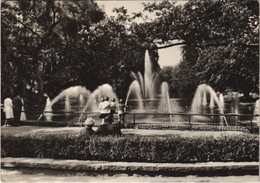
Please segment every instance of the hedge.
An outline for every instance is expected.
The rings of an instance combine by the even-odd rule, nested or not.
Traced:
[[[177,163],[202,162],[209,162],[207,161],[217,162],[236,161],[234,162],[253,161],[259,161],[259,139],[258,135],[246,134],[238,136],[222,136],[217,138],[211,137],[194,137],[190,138],[177,136],[142,136],[130,135],[118,137],[116,136],[110,136],[102,137],[96,136],[89,139],[84,137],[56,136],[53,135],[40,137],[30,136],[23,136],[19,137],[9,136],[2,136],[1,143],[2,143],[1,152],[2,157],[33,157],[44,158],[67,159],[94,160],[119,161],[136,162],[154,162]]]

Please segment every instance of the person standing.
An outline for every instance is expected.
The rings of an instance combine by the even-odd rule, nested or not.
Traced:
[[[113,98],[110,103],[110,122],[109,120],[110,123],[114,122],[114,115],[116,111],[116,105],[115,100],[116,102],[115,98]]]
[[[110,106],[109,97],[105,97],[103,102],[101,102],[99,106],[100,110],[100,116],[99,116],[102,120],[102,124],[107,123],[105,122],[109,122],[110,118]]]
[[[100,102],[98,107],[100,111],[100,116],[99,116],[101,119],[101,124],[104,124],[104,117],[101,112],[103,103],[105,100],[103,96]]]
[[[21,116],[20,120],[23,121],[25,121],[26,120],[26,116],[24,106],[24,102],[23,98],[21,98],[22,102],[22,109]]]
[[[12,119],[14,118],[13,111],[13,106],[12,101],[8,96],[4,101],[4,108],[5,116],[6,118],[4,127],[8,127],[11,125],[9,124]]]
[[[18,126],[20,122],[21,114],[23,103],[21,98],[19,94],[17,94],[13,99],[13,105],[14,121],[14,125],[17,126]]]
[[[123,101],[123,99],[121,99],[119,100],[118,113],[118,120],[119,124],[124,123],[125,123],[125,118],[124,120],[125,116],[126,106]]]

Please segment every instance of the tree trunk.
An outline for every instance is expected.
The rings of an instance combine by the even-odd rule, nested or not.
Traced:
[[[39,67],[37,71],[37,79],[38,89],[37,104],[40,105],[42,104],[43,90],[43,70],[42,72],[41,67]]]

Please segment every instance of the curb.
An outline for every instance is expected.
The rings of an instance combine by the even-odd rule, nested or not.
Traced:
[[[211,175],[209,176],[218,175],[259,175],[259,162],[217,162],[195,163],[155,163],[133,162],[117,162],[99,161],[77,160],[63,160],[53,159],[31,158],[12,158],[8,157],[1,159],[1,168],[16,169],[23,169],[46,170],[56,171],[57,170],[61,171],[80,172],[85,172],[92,173],[90,172],[101,173],[107,172],[116,173],[127,173],[131,174],[135,173],[140,174],[163,175]]]

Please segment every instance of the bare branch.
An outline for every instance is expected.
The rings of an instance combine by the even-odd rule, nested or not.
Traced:
[[[33,18],[40,24],[44,26],[46,28],[47,28],[49,27],[45,24],[36,16],[35,11],[33,15],[35,16],[30,16]]]
[[[36,35],[40,38],[42,37],[32,29],[22,22],[18,20],[16,21],[21,24],[26,28],[32,32],[32,33]]]
[[[231,43],[225,42],[227,43],[209,43],[202,46],[203,45],[196,45],[199,47],[205,47],[216,46],[214,47],[223,46],[229,46],[227,45]],[[166,48],[180,45],[184,45],[188,43],[183,42],[181,43],[176,43],[170,44],[163,46],[157,47],[158,49],[162,49]],[[259,48],[259,44],[241,44],[242,47],[248,47],[255,48]]]
[[[183,45],[187,43],[183,42],[181,43],[175,43],[163,46],[159,47],[156,48],[160,49],[166,48],[179,45]]]

